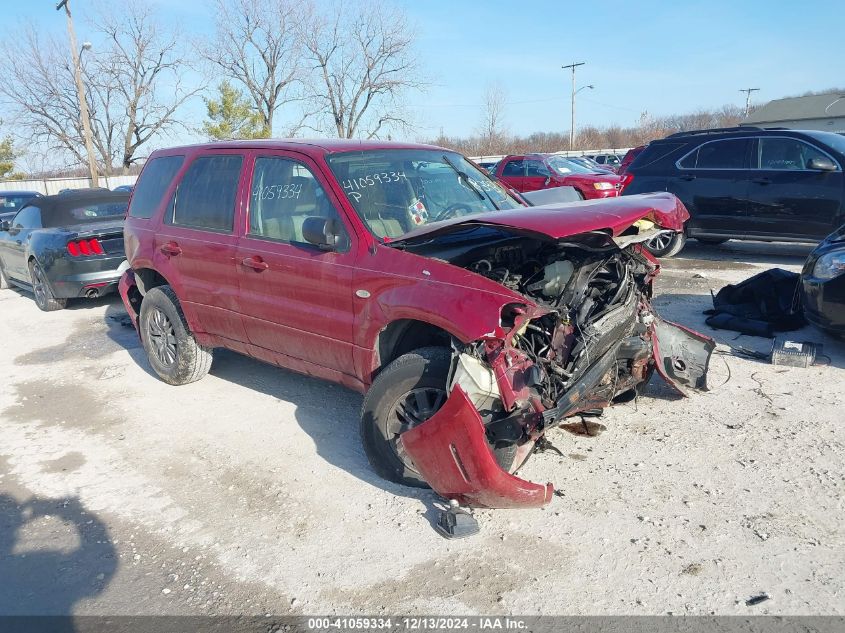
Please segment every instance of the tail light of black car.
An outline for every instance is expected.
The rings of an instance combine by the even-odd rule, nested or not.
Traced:
[[[102,245],[98,239],[94,238],[90,239],[70,240],[67,245],[67,252],[73,257],[82,257],[100,255],[104,255],[105,253]]]
[[[622,180],[617,186],[617,188],[621,194],[624,189],[634,180],[634,175],[628,172],[621,175]]]

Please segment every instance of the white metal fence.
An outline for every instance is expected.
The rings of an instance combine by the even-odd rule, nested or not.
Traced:
[[[90,187],[91,183],[89,178],[49,178],[47,179],[25,180],[12,180],[0,181],[0,191],[36,191],[46,195],[53,195],[64,189],[81,189]],[[99,176],[99,186],[111,189],[123,185],[134,185],[138,175],[121,175],[119,176]]]

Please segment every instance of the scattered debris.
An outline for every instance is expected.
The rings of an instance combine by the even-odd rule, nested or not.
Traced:
[[[464,538],[478,533],[480,530],[478,523],[468,510],[461,508],[456,500],[449,500],[449,505],[448,509],[440,512],[436,528],[445,538],[449,539]]]
[[[817,356],[821,351],[822,346],[811,342],[797,342],[784,339],[776,339],[773,343],[771,355],[771,364],[778,365],[807,368],[813,365]]]
[[[744,602],[748,606],[754,606],[770,599],[770,597],[765,593],[761,593],[751,597]]]
[[[730,284],[722,288],[713,297],[713,309],[704,311],[708,316],[705,323],[712,328],[737,331],[747,335],[771,338],[776,331],[788,331],[798,329],[805,324],[798,293],[800,274],[774,268],[755,275],[738,284]]]

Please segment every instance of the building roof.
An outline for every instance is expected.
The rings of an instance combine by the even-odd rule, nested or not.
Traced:
[[[814,119],[820,119],[845,118],[845,91],[798,97],[785,98],[774,100],[760,107],[746,117],[743,123],[748,124],[764,124],[788,121],[794,121]]]

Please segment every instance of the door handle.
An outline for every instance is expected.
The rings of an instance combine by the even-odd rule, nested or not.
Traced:
[[[677,177],[679,178],[679,179],[687,181],[692,181],[696,179],[696,176],[691,174],[683,174]]]
[[[758,184],[762,185],[766,185],[771,184],[772,181],[768,178],[763,177],[759,178],[752,179],[752,182]]]
[[[171,242],[166,243],[160,247],[160,251],[165,254],[169,256],[173,256],[181,254],[182,250],[176,242]]]
[[[269,269],[269,264],[263,260],[260,256],[252,256],[242,260],[242,265],[246,267],[251,268],[258,272],[260,272]]]

